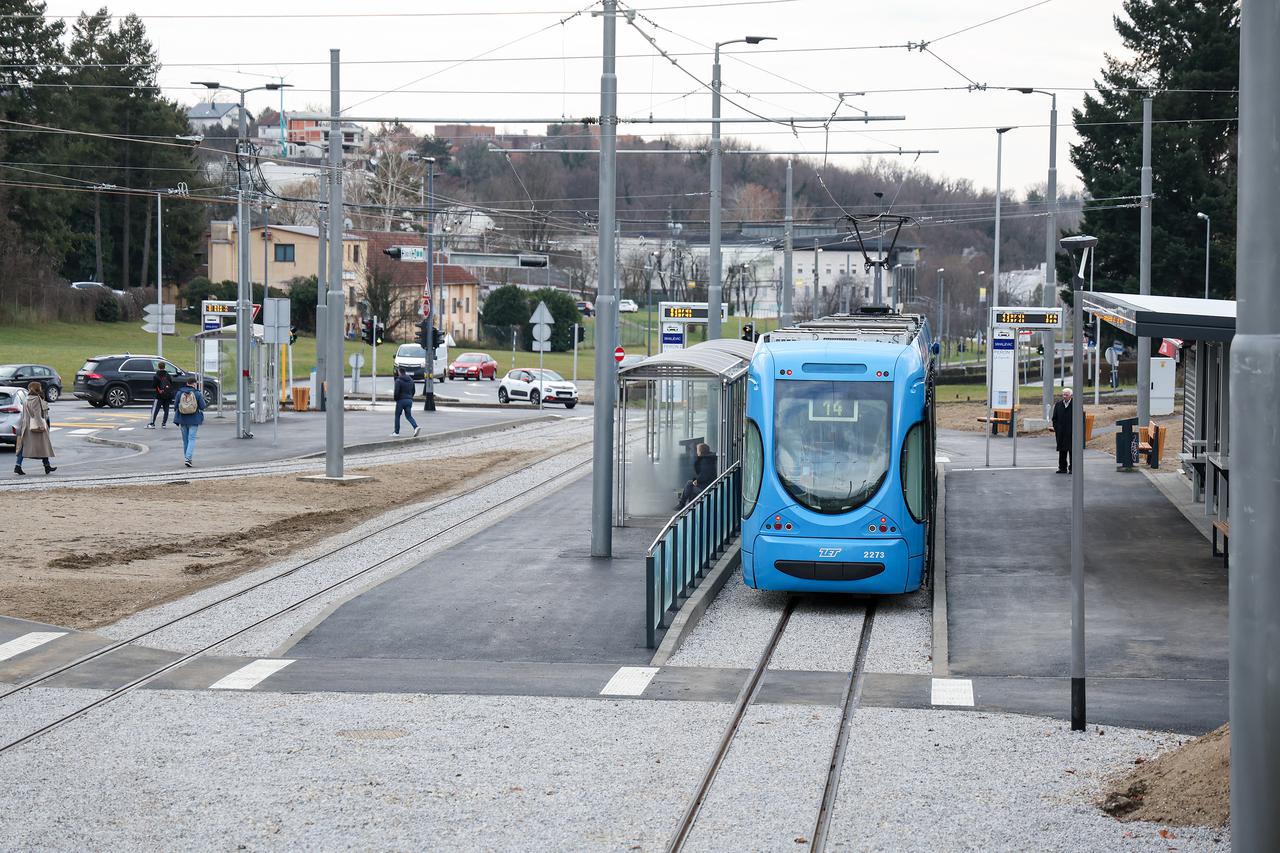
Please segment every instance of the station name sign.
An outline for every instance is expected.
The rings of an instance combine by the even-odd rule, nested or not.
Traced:
[[[659,320],[685,324],[706,324],[708,320],[708,307],[706,302],[659,302]],[[721,303],[721,322],[727,321],[727,307],[726,303]]]
[[[1063,319],[1061,311],[1054,309],[994,308],[992,316],[992,325],[996,327],[1003,327],[1025,329],[1058,329],[1062,328]]]

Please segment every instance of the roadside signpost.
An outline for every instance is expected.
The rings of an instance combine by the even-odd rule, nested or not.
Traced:
[[[615,348],[614,353],[614,359],[616,363],[620,364],[624,360],[625,356],[625,349],[620,345]]]
[[[538,305],[530,319],[532,325],[533,349],[539,352],[539,383],[546,384],[543,372],[543,353],[551,349],[550,343],[551,327],[554,323],[554,318],[543,300]],[[542,399],[544,389],[539,387],[539,409],[543,407]]]
[[[175,334],[175,306],[171,304],[149,304],[144,307],[144,320],[143,331],[157,334],[157,356],[163,356],[162,334]]]
[[[1029,335],[1030,330],[1056,330],[1062,328],[1063,322],[1062,312],[1056,309],[1016,307],[992,307],[991,312],[991,345],[989,349],[987,383],[988,420],[985,439],[986,466],[990,467],[990,449],[991,423],[996,408],[1010,410],[1009,431],[1012,442],[1012,466],[1017,467],[1017,414],[1018,398],[1017,347],[1023,333]],[[1052,377],[1041,376],[1047,390]]]
[[[349,355],[348,362],[352,370],[352,377],[353,381],[352,394],[358,393],[359,369],[364,366],[365,360],[363,354],[358,352]]]

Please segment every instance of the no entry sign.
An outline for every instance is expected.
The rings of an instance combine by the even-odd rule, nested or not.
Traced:
[[[617,346],[614,351],[614,358],[616,363],[621,363],[625,356],[625,352],[623,346]]]

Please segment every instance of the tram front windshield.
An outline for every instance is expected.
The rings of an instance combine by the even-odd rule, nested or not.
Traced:
[[[783,487],[799,503],[823,514],[845,513],[864,504],[877,492],[887,475],[890,457],[890,435],[893,383],[857,381],[805,381],[775,381],[775,465]]]

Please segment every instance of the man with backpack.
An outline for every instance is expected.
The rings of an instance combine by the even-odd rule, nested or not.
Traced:
[[[194,467],[192,462],[198,427],[203,421],[206,406],[203,393],[196,388],[196,377],[193,375],[188,377],[186,385],[179,390],[176,399],[176,412],[173,420],[180,428],[186,468]]]
[[[155,396],[150,422],[145,429],[155,429],[155,420],[162,407],[164,415],[161,428],[167,427],[174,390],[173,379],[168,373],[164,361],[159,361],[153,380],[153,389]]]

